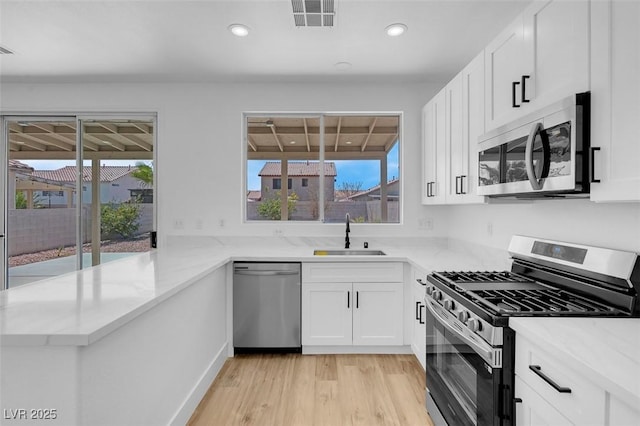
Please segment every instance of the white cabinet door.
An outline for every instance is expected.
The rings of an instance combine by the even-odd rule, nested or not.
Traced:
[[[516,404],[516,424],[519,426],[570,426],[575,424],[565,417],[555,408],[544,399],[517,376],[515,378],[515,395],[522,401]]]
[[[523,28],[523,19],[521,15],[485,48],[485,89],[486,93],[485,106],[485,121],[487,130],[503,125],[513,119],[518,113],[518,108],[513,105],[521,105],[521,89],[519,85],[523,74],[523,67],[525,51]]]
[[[352,312],[353,296],[351,283],[303,283],[302,290],[302,345],[352,345]]]
[[[457,198],[457,202],[468,203],[484,203],[485,197],[476,195],[478,184],[478,139],[485,131],[485,120],[484,115],[485,111],[484,74],[484,54],[482,51],[462,72],[462,129],[461,154],[459,159],[453,158],[451,159],[461,163],[460,168],[462,172],[459,179],[460,194]]]
[[[590,2],[586,0],[566,1],[558,0],[535,1],[525,10],[523,21],[524,28],[523,35],[525,44],[523,70],[529,78],[525,79],[524,94],[529,103],[525,110],[537,110],[559,99],[589,90],[589,12]]]
[[[446,99],[445,124],[445,160],[446,178],[445,182],[446,198],[447,204],[456,203],[461,199],[460,180],[460,176],[465,175],[466,171],[463,168],[463,158],[464,152],[463,141],[463,96],[462,73],[458,73],[445,87]]]
[[[354,298],[353,313],[353,345],[403,345],[403,317],[402,313],[403,295],[402,283],[353,283]]]
[[[446,159],[446,135],[445,131],[446,123],[446,92],[444,88],[428,103],[424,110],[425,114],[423,121],[425,126],[423,143],[425,179],[423,181],[423,204],[444,204],[446,199],[446,191],[445,187],[446,173],[445,165]]]
[[[591,200],[597,202],[640,201],[640,128],[638,124],[640,113],[640,1],[598,1],[592,3],[592,51],[591,58],[592,80],[591,144],[594,149],[592,179],[599,181],[591,184]]]
[[[424,369],[426,368],[426,334],[425,311],[426,307],[424,302],[425,288],[416,282],[413,287],[413,309],[414,309],[412,318],[414,327],[413,328],[412,350]]]
[[[590,2],[586,0],[567,1],[561,0],[533,1],[522,14],[494,40],[485,49],[486,110],[485,115],[486,131],[494,129],[528,113],[541,108],[555,101],[579,92],[587,91],[590,87],[589,76],[589,14]]]

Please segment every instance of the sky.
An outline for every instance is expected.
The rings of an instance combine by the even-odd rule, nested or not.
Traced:
[[[380,172],[379,161],[375,160],[340,160],[335,162],[337,173],[335,187],[337,190],[341,187],[343,182],[355,183],[358,182],[362,183],[361,189],[365,190],[380,184]],[[247,162],[247,186],[248,190],[260,190],[260,178],[258,174],[262,168],[266,161],[258,160],[251,160]],[[387,179],[388,181],[399,177],[399,153],[398,144],[397,142],[387,156]]]

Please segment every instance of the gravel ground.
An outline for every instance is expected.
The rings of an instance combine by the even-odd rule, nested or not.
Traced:
[[[34,253],[30,253],[9,257],[9,267],[24,265],[62,257],[72,256],[76,254],[76,248],[73,246],[59,249],[52,249]],[[150,243],[147,235],[136,239],[126,240],[117,240],[103,241],[101,244],[101,252],[144,252],[150,250]],[[83,247],[83,253],[91,253],[91,244],[85,244]]]

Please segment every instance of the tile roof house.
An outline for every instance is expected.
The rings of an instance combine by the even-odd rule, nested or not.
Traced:
[[[318,189],[319,188],[320,166],[318,162],[312,162],[308,161],[296,162],[289,161],[287,164],[288,184],[287,186],[289,190],[297,195],[299,201],[311,201],[317,199]],[[281,172],[281,162],[266,162],[262,169],[258,174],[261,178],[261,199],[275,191],[279,191],[282,187]],[[336,168],[334,162],[324,162],[324,174],[325,200],[333,201],[335,193],[334,187],[337,174]]]
[[[130,175],[137,168],[134,166],[114,166],[102,165],[100,169],[100,203],[107,203],[111,202],[120,203],[130,200],[131,196],[130,190],[141,188],[140,181]],[[37,170],[33,171],[32,176],[69,185],[75,185],[76,181],[76,166],[66,166],[56,170]],[[90,204],[92,199],[91,187],[92,175],[92,166],[84,166],[82,170],[83,182],[83,204]],[[40,195],[52,206],[67,205],[66,193],[54,191],[43,191]]]

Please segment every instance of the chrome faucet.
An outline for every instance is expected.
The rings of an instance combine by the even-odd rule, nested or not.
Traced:
[[[350,220],[350,216],[349,213],[346,213],[346,230],[345,245],[345,249],[349,249],[350,247],[350,243],[349,236],[350,228],[349,224]]]

